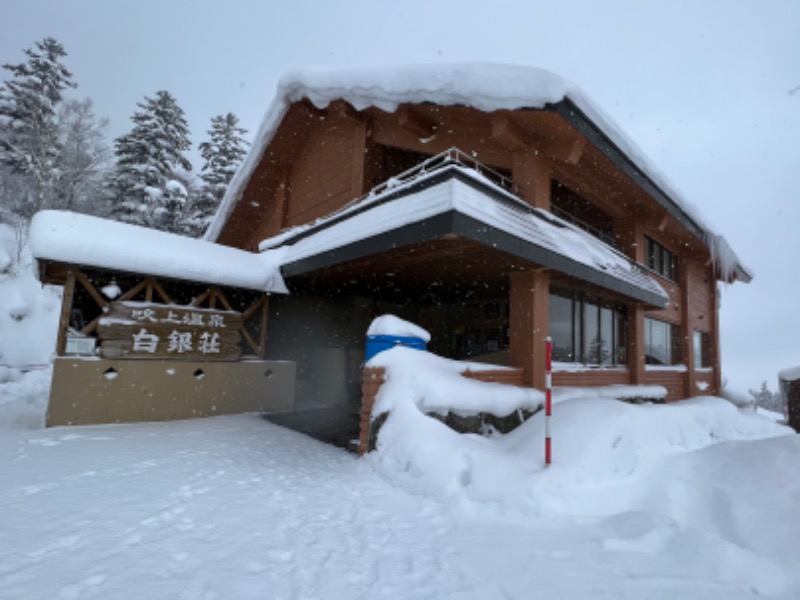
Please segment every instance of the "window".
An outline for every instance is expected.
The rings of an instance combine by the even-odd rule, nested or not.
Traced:
[[[549,312],[549,332],[553,342],[553,360],[559,362],[570,362],[594,365],[611,366],[627,363],[626,349],[627,341],[627,320],[625,307],[584,293],[568,290],[557,290],[550,293]]]
[[[673,253],[657,242],[647,236],[645,237],[646,247],[646,254],[647,266],[658,274],[668,279],[675,281],[677,276],[677,263],[676,258]]]
[[[712,367],[710,353],[710,336],[707,332],[693,331],[693,343],[694,365],[694,369],[708,368]]]
[[[652,365],[675,365],[681,363],[680,338],[680,326],[649,318],[645,318],[644,322],[645,328],[645,363]]]

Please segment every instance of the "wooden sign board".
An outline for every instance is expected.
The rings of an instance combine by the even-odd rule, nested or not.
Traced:
[[[105,359],[155,359],[212,361],[237,361],[242,353],[240,344],[243,321],[241,313],[183,306],[136,302],[110,302],[106,315],[98,323],[98,336],[101,342],[100,354]]]

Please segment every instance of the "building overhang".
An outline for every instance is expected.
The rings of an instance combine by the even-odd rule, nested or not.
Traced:
[[[640,266],[601,241],[546,212],[534,208],[473,172],[455,165],[451,165],[394,190],[391,190],[282,239],[283,256],[281,271],[290,288],[292,279],[385,253],[430,242],[457,238],[480,246],[508,270],[548,269],[655,308],[663,308],[667,300],[667,294]],[[471,277],[470,270],[464,269],[462,276]]]

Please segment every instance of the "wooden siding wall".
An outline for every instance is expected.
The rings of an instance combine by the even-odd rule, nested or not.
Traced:
[[[688,285],[689,323],[691,329],[710,332],[712,327],[712,314],[715,309],[712,287],[715,283],[710,267],[702,264],[697,259],[686,263]]]
[[[307,148],[294,164],[291,170],[289,187],[291,196],[284,222],[285,226],[290,227],[309,222],[326,215],[362,194],[363,190],[360,180],[354,184],[354,170],[363,171],[363,161],[356,165],[354,147],[357,143],[357,132],[355,127],[349,129],[332,124],[319,134],[314,144]]]
[[[686,398],[686,385],[687,373],[678,371],[646,371],[644,385],[660,385],[667,389],[667,402],[670,402]],[[695,390],[694,395],[698,394]]]
[[[676,282],[671,281],[651,272],[650,275],[665,291],[669,298],[667,306],[663,309],[646,311],[646,317],[677,324],[681,323],[683,303],[683,294],[682,290]]]
[[[620,384],[628,384],[630,381],[630,375],[628,369],[597,369],[577,372],[565,371],[557,371],[552,373],[553,385],[557,387],[568,386],[576,387],[593,386],[602,386]]]

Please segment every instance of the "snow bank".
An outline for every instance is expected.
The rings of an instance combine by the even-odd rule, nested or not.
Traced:
[[[386,369],[386,382],[379,391],[373,411],[373,418],[383,413],[402,409],[411,403],[418,412],[444,414],[450,411],[465,417],[488,411],[502,418],[520,409],[534,411],[542,405],[544,398],[542,392],[529,388],[522,388],[468,379],[461,375],[466,371],[480,371],[503,369],[499,366],[450,360],[428,352],[398,346],[380,353],[365,363],[369,367],[382,367]]]
[[[34,257],[107,269],[238,287],[261,291],[288,293],[279,270],[280,253],[272,253],[267,256],[152,229],[70,212],[48,210],[37,213],[33,218],[30,229],[30,245]]]
[[[632,405],[602,396],[634,397],[666,393],[657,386],[610,386],[598,390],[585,388],[557,388],[553,396],[557,402],[552,420],[554,466],[543,469],[544,420],[540,411],[509,434],[487,437],[458,433],[426,414],[452,412],[466,416],[489,412],[502,417],[520,409],[534,410],[540,407],[544,396],[537,390],[476,381],[461,377],[463,370],[497,367],[455,362],[428,353],[396,347],[374,357],[367,365],[386,368],[386,382],[377,395],[372,417],[389,414],[379,431],[376,450],[367,458],[383,476],[417,493],[464,502],[478,501],[525,513],[602,515],[630,509],[642,491],[657,479],[656,466],[664,457],[694,451],[723,441],[757,439],[791,433],[790,429],[747,411],[742,411],[721,398],[703,397],[667,405],[652,404]]]
[[[26,244],[19,253],[17,235],[8,225],[0,224],[0,365],[19,367],[30,365],[43,365],[49,363],[55,348],[62,289],[50,286],[42,286],[35,277],[30,253]]]
[[[424,329],[411,322],[403,320],[394,315],[387,314],[378,317],[373,320],[368,329],[367,335],[381,335],[419,338],[426,342],[430,342],[430,333]]]
[[[0,366],[0,436],[3,429],[40,429],[44,427],[53,368],[49,367],[26,372],[15,369]]]

